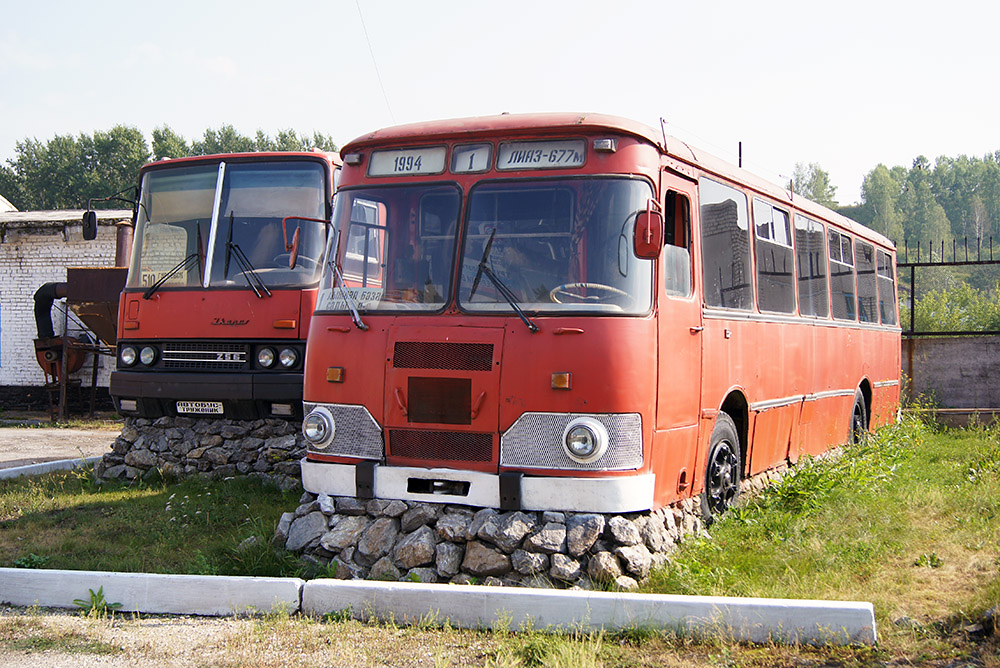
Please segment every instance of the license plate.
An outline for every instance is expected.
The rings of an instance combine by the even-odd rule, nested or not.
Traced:
[[[223,414],[223,406],[222,402],[212,401],[178,401],[176,404],[177,413],[198,414]]]

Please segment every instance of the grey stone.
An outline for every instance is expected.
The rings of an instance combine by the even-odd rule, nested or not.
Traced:
[[[606,534],[617,542],[623,545],[634,545],[641,542],[642,538],[634,523],[622,516],[617,515],[612,517],[607,521]]]
[[[314,499],[306,503],[299,505],[294,512],[296,517],[300,517],[310,513],[320,510],[320,504]]]
[[[292,521],[288,531],[288,537],[285,544],[286,550],[293,552],[299,552],[311,543],[318,540],[327,531],[327,519],[321,512],[315,511],[299,517]]]
[[[394,563],[402,569],[409,569],[432,563],[435,555],[435,533],[429,526],[424,525],[404,536],[396,545],[393,551]]]
[[[504,586],[504,580],[500,578],[493,576],[487,576],[482,583],[483,586],[488,586],[500,587]]]
[[[369,565],[390,552],[399,533],[399,523],[397,519],[384,517],[376,520],[367,528],[358,542],[355,559],[362,565]]]
[[[155,466],[158,460],[158,456],[148,450],[132,450],[125,455],[124,461],[128,465],[134,467],[146,469]]]
[[[567,530],[565,525],[553,522],[546,525],[540,530],[530,535],[524,542],[525,549],[532,552],[539,552],[550,554],[565,551],[566,547],[566,542]]]
[[[240,438],[246,435],[249,430],[247,426],[239,424],[229,424],[222,427],[218,433],[225,439],[231,439]]]
[[[661,517],[657,515],[652,515],[646,518],[639,530],[643,542],[651,552],[660,552],[665,551],[672,542]]]
[[[366,511],[365,504],[356,498],[352,497],[335,497],[336,513],[346,515],[365,515]]]
[[[404,576],[400,578],[403,581],[426,583],[434,583],[438,582],[438,574],[433,568],[417,567],[409,570]]]
[[[404,501],[396,500],[391,500],[384,510],[384,515],[388,517],[400,517],[408,508]]]
[[[494,522],[499,513],[495,510],[491,508],[484,508],[475,513],[468,529],[467,540],[472,540],[479,536],[479,533],[483,528],[487,522]]]
[[[616,556],[618,556],[624,566],[624,570],[640,579],[644,579],[648,576],[652,563],[652,555],[644,544],[640,544],[629,546],[620,546],[615,551]]]
[[[623,574],[619,563],[615,555],[609,552],[598,552],[590,557],[588,564],[588,574],[592,580],[596,582],[607,583],[613,582]]]
[[[209,448],[202,446],[203,447],[192,448],[187,454],[188,459],[199,460],[203,455]]]
[[[501,575],[508,573],[511,569],[510,559],[506,554],[494,548],[489,547],[478,541],[470,541],[466,546],[465,555],[461,569],[476,576]]]
[[[622,575],[615,578],[614,583],[617,587],[623,590],[633,590],[638,589],[639,583],[634,579],[626,575]]]
[[[224,440],[219,434],[209,434],[199,440],[199,446],[203,448],[209,448],[223,446]]]
[[[427,524],[435,519],[440,509],[440,505],[424,503],[416,503],[401,516],[401,530],[405,533],[409,533],[422,526]]]
[[[551,511],[543,511],[541,520],[543,524],[553,523],[566,524],[566,514],[561,512]]]
[[[392,560],[387,557],[382,557],[375,562],[370,569],[368,577],[373,580],[388,581],[398,581],[401,576],[400,570],[393,564]]]
[[[474,535],[479,538],[495,544],[500,530],[501,517],[496,511],[492,511],[492,514],[485,516],[481,525]],[[470,533],[477,522],[478,513],[470,526]]]
[[[517,549],[511,555],[511,564],[514,570],[524,575],[531,575],[543,572],[549,567],[549,558],[546,554],[534,553],[521,549]]]
[[[243,439],[238,443],[241,450],[259,450],[264,443],[263,439],[251,436]]]
[[[439,537],[443,540],[454,542],[465,542],[467,539],[469,526],[471,522],[471,517],[455,513],[446,513],[436,522],[436,530]]]
[[[267,439],[264,443],[265,447],[269,449],[290,450],[294,448],[296,444],[296,440],[294,435],[290,434],[283,436],[275,437]]]
[[[372,517],[381,517],[385,515],[385,509],[389,503],[388,501],[381,499],[371,499],[365,503],[365,510],[368,515]]]
[[[502,515],[493,541],[496,545],[509,554],[520,545],[522,539],[534,529],[535,523],[533,518],[520,511],[516,511]]]
[[[125,424],[125,425],[119,435],[120,438],[131,444],[140,436],[140,431],[132,424]]]
[[[294,477],[298,477],[300,475],[301,467],[301,463],[298,461],[287,461],[278,463],[272,468],[276,474]]]
[[[554,579],[562,581],[570,582],[578,580],[584,572],[580,561],[564,554],[557,553],[550,556],[551,567],[548,574]]]
[[[324,534],[320,540],[320,545],[328,550],[335,551],[341,550],[357,543],[361,535],[369,525],[369,520],[362,516],[348,516],[342,518],[332,529]]]
[[[464,549],[460,545],[449,542],[440,542],[435,547],[435,565],[439,574],[444,577],[452,577],[459,573],[464,553]]]
[[[566,521],[567,529],[566,539],[567,543],[567,551],[571,556],[579,557],[589,550],[604,530],[605,524],[604,516],[599,514],[579,514],[571,517]]]
[[[317,497],[316,501],[318,505],[318,509],[326,515],[332,515],[336,513],[335,503],[331,497],[325,493],[321,493]]]

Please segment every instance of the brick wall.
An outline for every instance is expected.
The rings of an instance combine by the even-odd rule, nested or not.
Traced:
[[[130,219],[130,211],[99,211],[97,239],[90,241],[83,240],[80,222],[82,211],[41,212],[0,213],[0,388],[30,388],[44,385],[45,377],[35,358],[33,339],[37,337],[34,315],[34,293],[44,282],[66,282],[66,266],[95,267],[113,266],[115,257],[116,222]],[[98,387],[107,387],[113,358],[99,355]],[[52,307],[53,324],[57,336],[63,332],[65,300],[57,300]],[[71,377],[80,378],[84,388],[91,385],[92,364],[89,354],[83,368]],[[85,329],[70,313],[68,328],[70,335],[76,335]]]

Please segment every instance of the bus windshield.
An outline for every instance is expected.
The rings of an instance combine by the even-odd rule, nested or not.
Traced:
[[[326,233],[324,221],[326,214],[326,178],[322,165],[309,161],[276,161],[264,162],[179,166],[147,171],[142,182],[135,234],[134,250],[126,287],[149,288],[157,283],[165,289],[180,287],[248,287],[256,277],[268,287],[299,287],[317,282]],[[291,246],[298,230],[297,257],[293,268],[287,246]],[[288,220],[283,229],[282,220],[290,216],[299,217]]]
[[[645,209],[652,190],[646,182],[615,177],[536,181],[485,182],[472,189],[469,198],[469,221],[462,254],[462,272],[459,293],[460,306],[468,312],[509,312],[512,300],[522,309],[532,313],[567,312],[622,314],[642,314],[650,310],[652,291],[652,262],[634,256],[632,232],[637,212]]]

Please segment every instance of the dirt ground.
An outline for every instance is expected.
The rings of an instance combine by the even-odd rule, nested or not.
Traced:
[[[3,426],[0,430],[0,469],[67,459],[76,459],[102,455],[110,451],[112,444],[120,431],[106,426],[92,429],[72,428],[54,428],[27,418],[22,423],[29,426]]]

